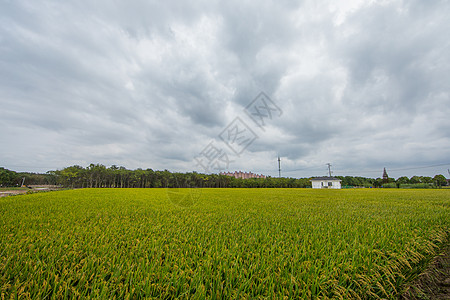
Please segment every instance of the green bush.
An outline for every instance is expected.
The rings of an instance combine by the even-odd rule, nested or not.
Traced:
[[[397,188],[397,184],[395,183],[386,183],[381,186],[384,188]]]
[[[419,183],[415,184],[400,184],[400,188],[404,188],[408,189],[409,188],[421,188],[419,189],[428,188],[433,188],[433,185],[428,183]]]

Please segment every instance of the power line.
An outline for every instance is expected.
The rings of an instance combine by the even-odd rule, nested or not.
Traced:
[[[313,167],[308,167],[299,169],[295,169],[286,171],[283,172],[291,172],[300,171],[314,169],[319,170],[317,169],[321,169],[324,167],[311,166]]]
[[[389,169],[388,167],[389,172],[402,171],[410,170],[423,169],[435,167],[446,166],[450,166],[450,162],[448,163],[447,163],[431,165],[417,167],[413,167],[396,169]],[[378,170],[345,170],[345,173],[377,173],[381,172],[379,168]],[[299,169],[287,170],[283,171],[288,173],[292,172],[315,169],[316,170],[322,169],[322,167],[318,166],[313,166],[309,167]]]
[[[447,164],[441,164],[426,166],[410,168],[398,169],[390,169],[390,171],[403,171],[408,170],[421,169],[435,167],[441,166],[445,166],[450,165],[450,163],[445,163]]]

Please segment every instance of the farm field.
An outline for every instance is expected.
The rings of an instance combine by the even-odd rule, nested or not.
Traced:
[[[450,224],[450,190],[355,189],[350,190],[274,189],[80,189],[0,198],[0,299],[19,298],[167,298],[193,299],[216,298],[265,298],[274,299],[291,298],[394,299],[400,295],[406,283],[410,282],[426,265],[443,243],[448,243]]]

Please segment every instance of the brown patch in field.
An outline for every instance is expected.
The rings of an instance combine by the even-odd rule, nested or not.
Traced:
[[[407,289],[405,293],[403,293],[400,299],[411,300],[435,300],[450,299],[450,244],[441,250],[441,254],[434,258],[428,267]]]
[[[0,191],[0,197],[2,197],[14,195],[23,194],[27,193],[27,190],[2,190],[4,191]]]

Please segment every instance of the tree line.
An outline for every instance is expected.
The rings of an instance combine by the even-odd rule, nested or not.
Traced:
[[[139,169],[131,170],[114,165],[107,167],[101,164],[90,164],[87,168],[76,165],[67,167],[61,170],[49,171],[43,174],[24,172],[16,172],[0,167],[0,186],[21,186],[23,181],[26,185],[56,185],[71,188],[185,188],[189,187],[226,188],[306,188],[311,187],[310,178],[296,178],[276,177],[241,179],[224,175],[210,174],[203,174],[195,172],[184,173],[146,169]],[[404,176],[397,179],[391,178],[387,180],[379,178],[375,179],[371,178],[347,176],[335,176],[340,179],[343,187],[418,187],[422,188],[431,187],[438,187],[447,185],[447,179],[442,175],[437,175],[433,178],[421,176],[414,176],[410,178]]]
[[[0,168],[0,185],[5,186],[20,186],[23,180],[26,185],[58,185],[63,187],[78,188],[177,188],[200,187],[215,188],[213,187],[250,188],[266,187],[271,188],[279,187],[286,188],[303,188],[312,186],[308,178],[274,178],[270,177],[264,178],[239,179],[232,177],[223,175],[211,174],[202,174],[195,172],[184,173],[146,169],[142,169],[130,170],[123,167],[114,166],[109,167],[99,164],[92,164],[85,168],[76,165],[64,168],[62,170],[50,171],[44,174],[28,173],[23,172],[19,173],[2,168]]]
[[[396,179],[392,178],[382,179],[384,178],[375,178],[377,179],[361,177],[345,176],[335,176],[343,181],[340,183],[345,187],[355,187],[394,188],[425,188],[440,187],[448,185],[448,182],[444,175],[439,174],[433,177],[423,176],[413,176],[410,178],[403,176]]]

